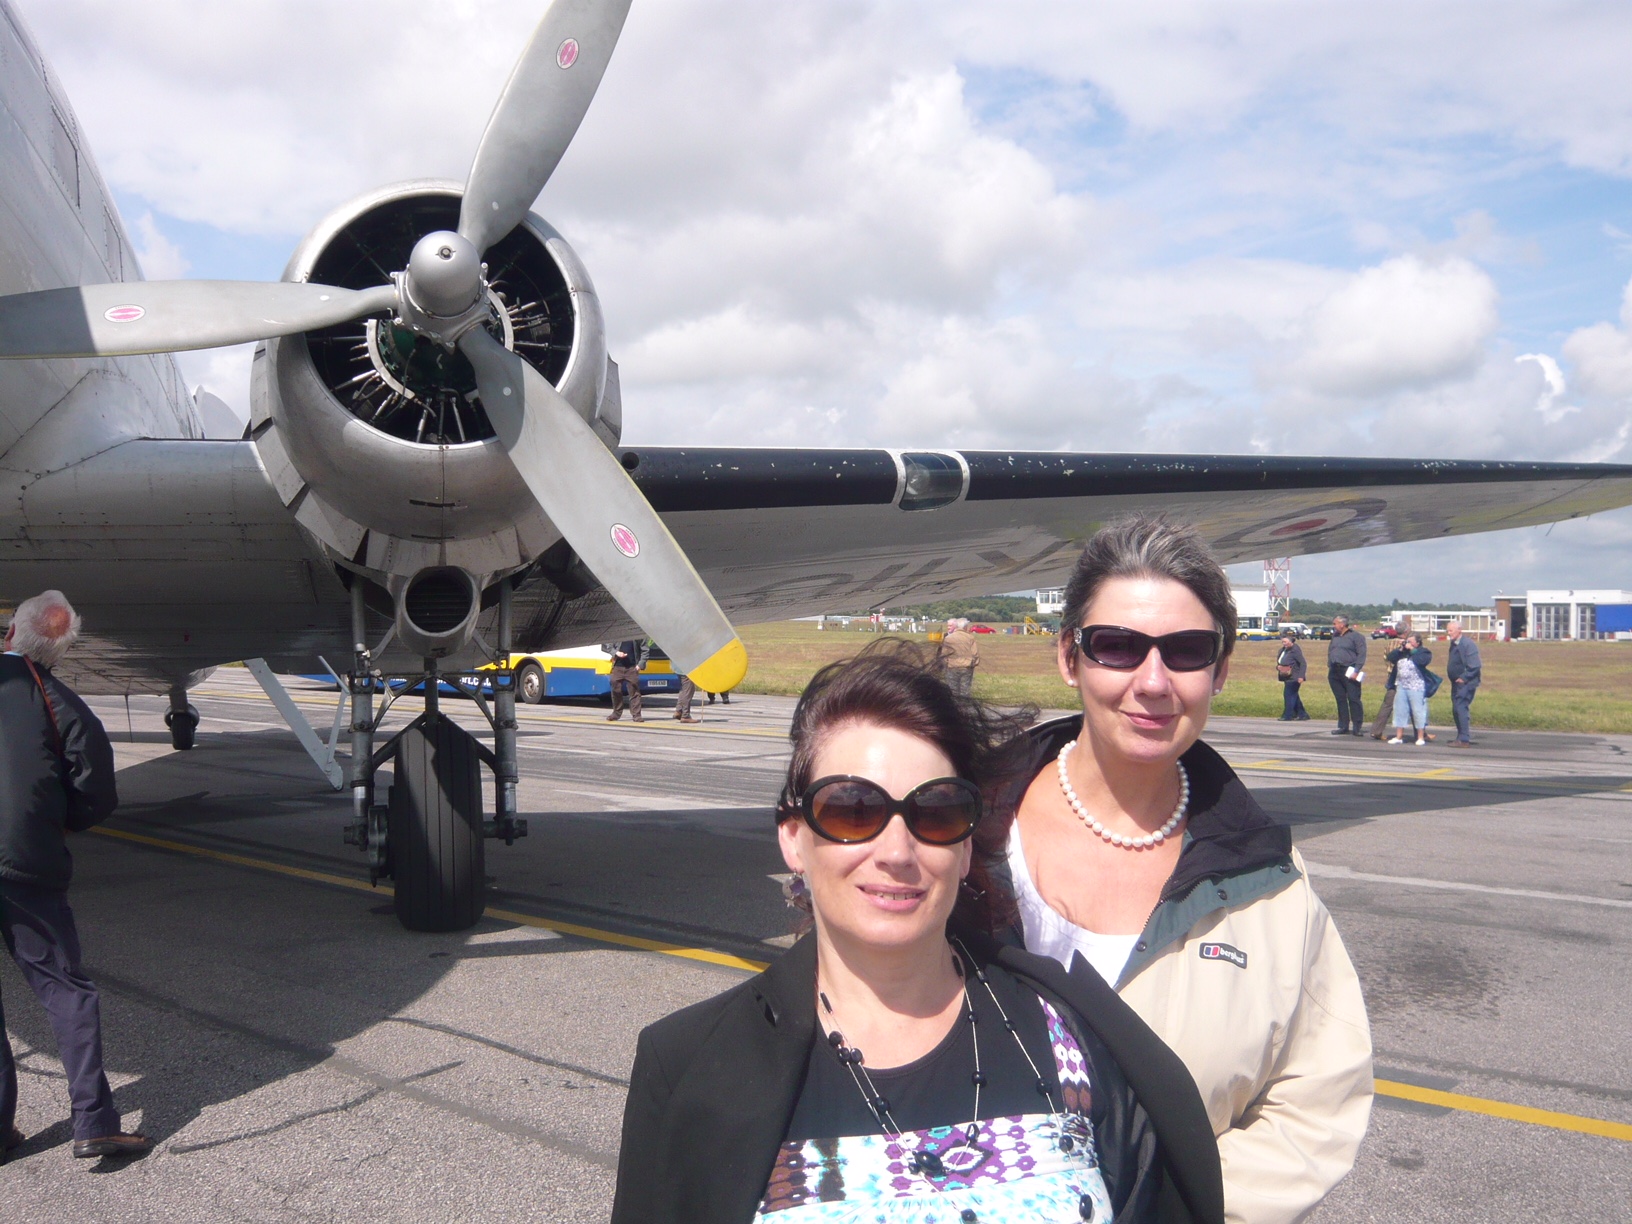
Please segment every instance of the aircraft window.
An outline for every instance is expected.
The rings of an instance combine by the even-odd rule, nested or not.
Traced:
[[[104,232],[106,264],[114,280],[122,280],[122,269],[121,246],[118,227],[110,212],[104,211]]]
[[[931,452],[902,453],[901,459],[905,469],[905,486],[898,505],[904,512],[933,509],[955,502],[962,496],[964,485],[964,473],[961,464],[952,456]]]
[[[78,153],[70,131],[60,115],[53,109],[50,137],[53,167],[66,191],[76,205],[80,204]]]

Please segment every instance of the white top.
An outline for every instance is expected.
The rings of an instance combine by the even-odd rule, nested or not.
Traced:
[[[1017,820],[1011,827],[1007,848],[1007,857],[1024,931],[1027,950],[1056,960],[1069,970],[1075,954],[1080,953],[1108,984],[1115,987],[1140,934],[1101,934],[1076,925],[1053,909],[1040,895],[1029,874]]]

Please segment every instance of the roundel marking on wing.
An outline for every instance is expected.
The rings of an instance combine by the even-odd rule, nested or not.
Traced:
[[[579,45],[575,39],[567,38],[559,47],[556,59],[559,68],[565,70],[573,66],[579,55]]]
[[[1381,515],[1386,508],[1386,503],[1378,499],[1366,499],[1353,502],[1330,504],[1307,508],[1291,514],[1284,514],[1251,527],[1219,543],[1230,546],[1251,545],[1280,545],[1327,533],[1352,524],[1362,523]]]
[[[632,559],[638,556],[640,549],[639,541],[633,531],[623,524],[613,524],[610,530],[611,539],[615,547],[625,556]]]
[[[104,317],[107,321],[115,323],[127,323],[139,320],[145,316],[146,311],[142,306],[135,304],[121,304],[110,308],[104,313]]]

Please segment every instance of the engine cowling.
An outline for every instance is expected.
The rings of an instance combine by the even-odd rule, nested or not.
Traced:
[[[560,539],[493,435],[466,358],[385,319],[368,319],[266,342],[256,351],[252,381],[252,436],[284,503],[335,561],[372,579],[398,599],[416,573],[452,567],[469,573],[480,591],[495,577],[524,567]],[[601,309],[586,267],[558,232],[532,214],[486,253],[492,335],[534,365],[610,444],[616,445],[621,425],[615,364],[608,362]],[[417,181],[382,189],[347,204],[323,220],[295,251],[283,278],[360,289],[380,284],[404,264],[420,235],[458,224],[461,185],[450,181]]]

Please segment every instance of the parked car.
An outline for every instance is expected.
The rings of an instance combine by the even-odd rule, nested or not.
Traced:
[[[1396,627],[1391,625],[1383,625],[1372,631],[1371,636],[1372,639],[1394,639],[1401,636],[1400,630]]]
[[[1253,641],[1276,640],[1279,635],[1276,631],[1260,628],[1247,628],[1238,630],[1237,641]]]
[[[968,627],[969,632],[975,634],[992,634],[998,631],[984,625],[975,624]]]
[[[1319,627],[1313,631],[1312,636],[1317,639],[1322,640],[1331,640],[1334,636],[1334,631],[1332,627],[1328,625]]]

